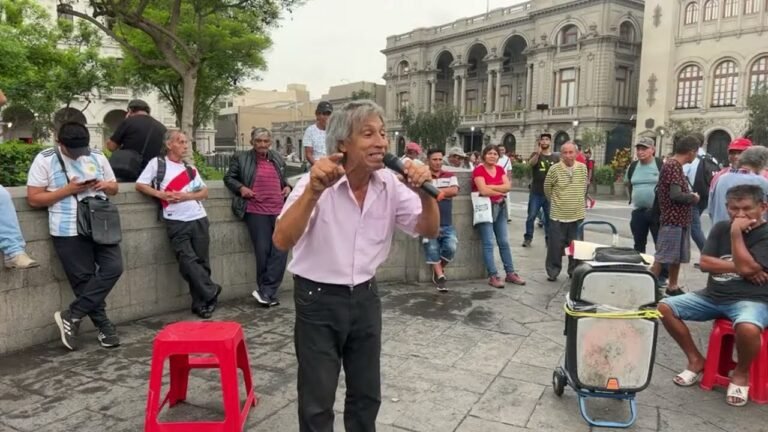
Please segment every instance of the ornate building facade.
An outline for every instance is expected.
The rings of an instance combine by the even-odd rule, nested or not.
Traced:
[[[749,133],[747,98],[759,88],[768,84],[768,0],[650,0],[646,3],[638,115],[637,133],[656,137],[665,153],[672,150],[670,136],[682,129],[694,129],[704,133],[707,140],[707,150],[719,160],[727,162],[727,145],[732,139]]]
[[[579,138],[587,127],[605,134],[608,139],[593,150],[598,161],[630,143],[636,106],[643,22],[643,2],[636,0],[532,0],[439,26],[417,29],[405,34],[388,37],[386,48],[382,51],[386,56],[387,115],[393,140],[401,152],[406,139],[399,118],[403,109],[430,110],[440,104],[452,105],[460,112],[460,126],[451,141],[469,150],[479,150],[484,143],[505,144],[510,152],[526,156],[535,150],[536,138],[543,132],[551,133],[557,146],[568,139]]]

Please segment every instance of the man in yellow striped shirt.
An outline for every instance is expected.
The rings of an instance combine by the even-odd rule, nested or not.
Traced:
[[[576,237],[576,230],[585,217],[585,207],[584,198],[587,187],[588,173],[586,165],[576,161],[577,147],[574,142],[568,141],[561,146],[560,153],[560,162],[550,167],[544,182],[544,191],[547,198],[550,202],[550,221],[548,229],[548,240],[545,267],[549,281],[555,281],[560,273],[562,266],[562,257],[565,249]],[[573,260],[570,256],[567,271],[570,278],[573,270]]]

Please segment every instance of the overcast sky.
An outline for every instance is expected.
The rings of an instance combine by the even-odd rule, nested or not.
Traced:
[[[303,83],[307,85],[312,99],[318,99],[331,85],[360,81],[383,83],[382,75],[385,71],[385,56],[379,52],[385,48],[387,36],[404,33],[420,27],[427,27],[454,21],[460,18],[485,13],[487,2],[491,9],[518,4],[521,0],[309,0],[305,4],[283,20],[280,27],[272,32],[273,46],[266,56],[268,71],[261,73],[263,80],[247,83],[250,87],[268,90],[282,90],[290,83]]]

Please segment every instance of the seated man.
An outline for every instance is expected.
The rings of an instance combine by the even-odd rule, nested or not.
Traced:
[[[434,185],[444,194],[444,199],[438,202],[440,217],[440,229],[439,236],[435,239],[423,238],[426,263],[432,267],[432,280],[438,291],[447,291],[444,269],[453,259],[457,248],[457,234],[452,222],[452,198],[458,194],[459,190],[458,180],[454,174],[442,169],[443,159],[442,149],[430,149],[428,153],[428,164]]]
[[[706,321],[722,318],[731,320],[735,329],[738,360],[727,390],[726,402],[733,406],[744,406],[748,400],[750,364],[761,348],[761,335],[768,321],[768,227],[763,218],[767,206],[762,188],[756,185],[738,185],[727,191],[727,203],[730,220],[718,223],[711,230],[702,253],[700,264],[702,271],[710,274],[705,290],[666,298],[659,305],[659,310],[663,315],[662,322],[669,333],[679,345],[687,357],[687,368],[672,380],[679,386],[691,386],[696,384],[704,367],[705,359],[697,348],[683,320]]]

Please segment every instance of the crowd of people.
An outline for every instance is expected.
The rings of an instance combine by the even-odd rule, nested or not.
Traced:
[[[418,143],[409,143],[401,161],[405,170],[400,174],[381,168],[389,144],[381,108],[371,101],[354,101],[335,111],[328,102],[318,103],[317,122],[308,128],[304,139],[309,172],[292,188],[287,181],[285,160],[273,148],[270,130],[256,127],[250,137],[252,149],[234,155],[223,182],[232,194],[232,213],[245,224],[254,248],[257,282],[252,295],[264,307],[279,306],[279,289],[286,269],[293,275],[298,364],[299,415],[301,430],[325,430],[333,421],[333,401],[341,366],[348,377],[345,424],[355,430],[372,430],[380,402],[379,359],[381,344],[381,305],[374,273],[388,256],[395,228],[420,239],[436,290],[448,290],[447,271],[461,243],[453,222],[453,199],[460,193],[456,169],[471,170],[471,191],[489,199],[491,219],[476,224],[489,286],[526,285],[514,263],[509,242],[511,160],[502,145],[486,145],[474,159],[459,147],[423,150]],[[653,138],[639,138],[635,143],[636,158],[625,175],[633,208],[630,223],[635,251],[645,253],[649,233],[656,246],[652,269],[666,295],[659,307],[666,328],[687,355],[687,368],[673,379],[681,387],[695,384],[705,363],[684,322],[727,317],[734,323],[739,360],[727,393],[727,403],[739,406],[747,402],[749,366],[760,346],[762,330],[768,323],[768,227],[765,223],[768,188],[768,150],[740,137],[729,144],[729,168],[724,168],[707,152],[703,136],[695,134],[675,138],[671,157],[659,159]],[[75,296],[69,307],[54,314],[63,345],[72,350],[79,348],[79,325],[87,316],[97,328],[98,343],[108,348],[120,345],[118,334],[106,311],[106,299],[124,271],[118,220],[110,219],[109,197],[118,193],[118,180],[133,180],[137,191],[155,199],[182,276],[189,286],[192,312],[203,319],[213,317],[222,290],[211,271],[209,252],[210,228],[203,201],[208,197],[207,187],[196,168],[185,159],[190,143],[184,132],[159,129],[145,101],[130,101],[128,116],[106,145],[114,151],[129,150],[138,153],[136,172],[117,178],[111,161],[91,145],[87,126],[68,121],[57,129],[55,146],[38,153],[29,170],[26,199],[31,207],[48,209],[50,238]],[[536,150],[528,160],[532,174],[522,247],[532,247],[535,219],[542,218],[546,248],[544,267],[549,281],[556,281],[562,272],[564,251],[586,216],[586,199],[592,171],[591,158],[569,140],[554,153],[550,134],[539,135]],[[9,193],[0,187],[0,247],[7,268],[31,268],[38,264],[28,256]],[[704,291],[685,290],[679,283],[680,267],[690,262],[690,240],[701,250],[700,270],[710,274]],[[104,229],[89,225],[88,212],[105,216]],[[429,181],[442,192],[439,202],[420,187]],[[701,217],[707,213],[714,223],[707,237],[701,229]],[[575,262],[569,257],[566,272],[570,278]],[[504,269],[496,269],[496,248]]]

